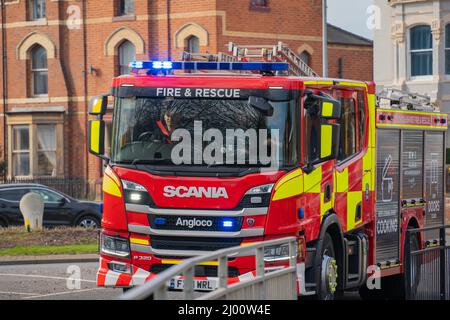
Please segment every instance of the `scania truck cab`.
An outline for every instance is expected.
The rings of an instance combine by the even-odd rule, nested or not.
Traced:
[[[343,80],[293,77],[282,74],[289,69],[286,63],[247,63],[153,61],[132,63],[133,74],[114,78],[111,93],[92,99],[89,127],[89,151],[106,160],[103,181],[103,210],[100,265],[97,280],[99,286],[130,288],[144,283],[184,259],[217,250],[271,239],[295,236],[298,240],[298,294],[328,299],[347,289],[356,289],[365,286],[368,265],[376,265],[383,277],[402,277],[402,268],[404,231],[411,225],[420,226],[425,222],[413,210],[402,220],[399,206],[377,218],[376,209],[399,200],[397,180],[391,179],[392,165],[400,160],[391,157],[391,162],[377,164],[376,149],[377,124],[382,122],[389,131],[381,139],[399,139],[402,126],[411,125],[414,116],[430,119],[430,125],[417,126],[415,132],[423,136],[425,128],[431,130],[435,139],[444,139],[447,116],[439,113],[421,114],[401,113],[403,123],[396,123],[397,112],[388,110],[379,115],[376,110],[375,84]],[[229,261],[229,283],[235,283],[255,275],[255,257],[238,256]],[[213,261],[196,266],[194,289],[199,290],[214,290],[217,286],[217,262]],[[265,248],[265,261],[267,270],[288,265],[288,247]],[[114,103],[110,151],[105,153],[105,122],[103,118],[107,111],[108,99]],[[171,279],[170,287],[175,290],[183,289],[183,277]],[[442,170],[442,151],[438,143],[438,161]],[[380,191],[376,190],[377,176],[380,181]],[[417,247],[425,239],[415,239]]]

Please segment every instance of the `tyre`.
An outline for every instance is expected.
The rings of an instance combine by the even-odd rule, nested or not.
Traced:
[[[100,222],[98,218],[94,216],[90,215],[85,215],[78,219],[75,225],[80,227],[87,228],[100,228]]]
[[[323,242],[321,254],[321,261],[319,279],[317,288],[318,288],[317,298],[320,300],[334,300],[336,297],[337,283],[338,271],[338,267],[336,259],[336,254],[332,238],[329,233],[326,233]]]

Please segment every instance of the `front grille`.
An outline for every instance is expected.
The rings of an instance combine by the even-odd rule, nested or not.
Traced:
[[[218,268],[215,266],[201,266],[199,265],[195,267],[194,275],[197,277],[217,277],[218,275]],[[168,265],[156,264],[151,266],[150,271],[152,273],[158,274],[168,269],[174,265]],[[239,270],[235,267],[228,267],[228,277],[236,277],[240,275],[240,274]]]
[[[220,231],[235,232],[241,230],[243,219],[242,217],[219,217],[211,216],[205,217],[201,216],[182,216],[160,215],[149,215],[149,221],[150,225],[153,229],[168,230],[204,231]],[[224,222],[226,222],[227,226],[224,226]]]
[[[175,237],[155,236],[151,236],[151,244],[152,248],[156,249],[165,250],[181,250],[204,251],[214,251],[232,247],[241,245],[242,239],[240,238],[215,238],[193,237]]]

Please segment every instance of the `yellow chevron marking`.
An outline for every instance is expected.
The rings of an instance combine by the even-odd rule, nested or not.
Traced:
[[[356,215],[356,207],[360,202],[362,206],[362,191],[357,191],[355,192],[348,192],[347,195],[347,231],[351,231],[352,230],[360,223],[361,223],[362,219],[355,221]],[[362,217],[362,207],[361,209],[361,219]]]
[[[348,167],[341,172],[335,171],[336,179],[336,192],[347,192],[348,190]]]
[[[103,178],[103,183],[102,187],[103,191],[104,192],[110,195],[118,197],[122,197],[122,194],[118,186],[114,180],[113,178],[106,174],[105,174]]]
[[[305,174],[303,175],[304,179],[304,192],[307,193],[319,193],[321,192],[322,172],[322,167],[319,167],[315,169],[309,174]]]
[[[275,201],[288,198],[299,195],[303,193],[303,181],[302,177],[301,170],[297,170],[291,173],[290,173],[281,179],[277,185],[275,189],[275,193],[273,197],[273,201]]]

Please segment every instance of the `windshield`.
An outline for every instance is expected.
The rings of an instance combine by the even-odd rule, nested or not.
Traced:
[[[112,159],[114,163],[191,166],[210,166],[280,167],[295,166],[298,161],[298,126],[299,120],[297,100],[281,102],[262,101],[262,107],[247,100],[178,99],[170,98],[121,98],[116,100]]]

